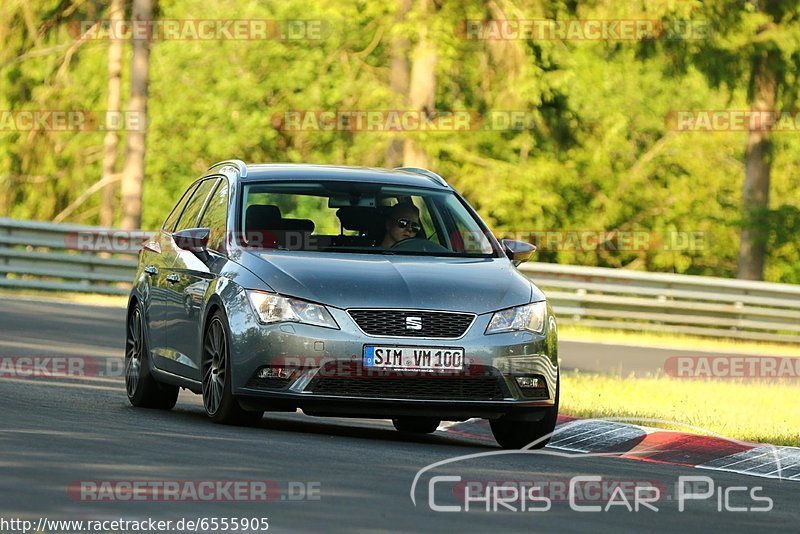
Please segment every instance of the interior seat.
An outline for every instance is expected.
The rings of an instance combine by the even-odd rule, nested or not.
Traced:
[[[354,206],[339,208],[336,213],[343,229],[351,231],[357,231],[360,235],[340,235],[335,237],[334,242],[335,246],[374,246],[382,240],[385,232],[384,222],[385,218],[377,208]]]
[[[277,233],[281,228],[281,213],[279,208],[274,205],[251,205],[247,207],[245,215],[245,241],[251,246],[269,248],[275,248],[278,244],[278,238]]]
[[[315,228],[314,222],[309,219],[299,219],[285,218],[280,220],[280,230],[278,233],[278,241],[282,247],[292,250],[300,250],[313,247],[314,246],[309,239]]]

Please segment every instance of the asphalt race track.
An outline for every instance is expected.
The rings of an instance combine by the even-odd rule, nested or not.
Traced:
[[[501,451],[471,438],[441,432],[425,437],[403,437],[387,421],[324,419],[295,414],[267,414],[255,429],[218,426],[206,420],[199,397],[184,391],[172,412],[135,409],[128,405],[121,376],[52,377],[36,378],[12,377],[0,373],[0,468],[0,518],[9,519],[141,520],[150,518],[174,522],[183,518],[268,518],[269,530],[284,531],[548,531],[574,532],[621,531],[740,532],[796,531],[800,516],[797,500],[800,483],[697,470],[689,467],[601,457],[569,457],[551,454],[507,454],[474,458],[442,466],[422,475],[416,489],[416,507],[410,498],[411,486],[418,471],[430,464],[458,456]],[[637,512],[618,505],[608,511],[580,512],[556,497],[548,511],[485,511],[485,503],[475,502],[469,511],[446,512],[429,509],[429,484],[432,475],[461,476],[464,481],[537,480],[562,483],[575,476],[600,475],[604,480],[647,481],[665,490],[654,511],[644,506]],[[61,356],[95,358],[118,370],[124,343],[124,310],[4,298],[0,300],[0,357]],[[270,500],[226,500],[224,492],[211,501],[98,498],[98,493],[80,493],[81,482],[156,481],[269,481]],[[564,342],[561,349],[564,367],[592,368],[606,360],[611,368],[659,367],[665,358],[682,352]],[[685,501],[685,511],[680,511],[674,488],[680,476],[710,476],[716,486],[713,498]],[[464,507],[452,482],[438,482],[434,504]],[[770,512],[730,511],[764,506],[764,502],[751,499],[749,492],[757,486],[756,495],[772,499]],[[747,491],[732,490],[726,507],[726,488],[747,487]],[[594,501],[603,507],[608,499]]]

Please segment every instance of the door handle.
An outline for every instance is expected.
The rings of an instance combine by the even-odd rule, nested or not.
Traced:
[[[180,275],[174,273],[169,275],[166,278],[167,281],[174,284],[180,281]]]
[[[144,272],[149,275],[154,276],[158,274],[158,269],[153,265],[148,265],[148,266],[144,268]]]

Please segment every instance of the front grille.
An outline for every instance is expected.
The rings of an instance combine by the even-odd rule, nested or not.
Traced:
[[[360,309],[356,310],[349,310],[349,314],[361,329],[368,335],[390,337],[439,338],[458,338],[464,335],[476,316],[468,313],[429,311],[378,309]],[[421,323],[421,329],[413,329],[408,326]],[[407,321],[410,316],[412,320]]]
[[[453,400],[502,400],[505,396],[498,376],[488,376],[475,378],[434,376],[430,377],[377,377],[319,377],[312,381],[306,389],[318,395],[327,395],[361,397],[410,399]]]

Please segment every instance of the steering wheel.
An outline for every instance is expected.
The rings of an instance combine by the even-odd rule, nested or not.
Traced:
[[[424,238],[411,237],[395,243],[389,248],[404,251],[427,252],[451,252],[450,250],[436,243]]]

